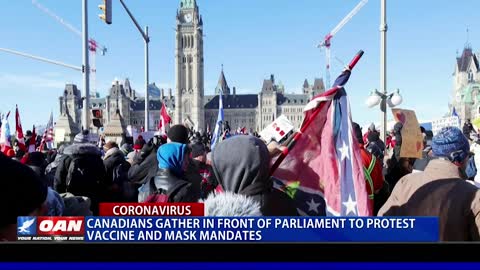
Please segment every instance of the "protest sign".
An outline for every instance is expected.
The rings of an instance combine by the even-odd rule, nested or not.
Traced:
[[[434,135],[438,133],[442,128],[447,127],[455,127],[460,128],[460,122],[458,117],[456,116],[452,116],[450,117],[446,117],[438,119],[432,121],[432,131]]]
[[[286,116],[282,115],[275,120],[275,121],[268,125],[265,129],[260,132],[260,136],[267,144],[271,142],[272,140],[278,142],[278,143],[282,142],[283,139],[294,130],[294,126]]]
[[[401,131],[402,139],[402,143],[400,153],[400,157],[411,158],[422,158],[423,142],[423,137],[420,131],[420,126],[414,111],[413,110],[393,109],[392,108],[392,112],[396,121],[402,123],[403,127]]]

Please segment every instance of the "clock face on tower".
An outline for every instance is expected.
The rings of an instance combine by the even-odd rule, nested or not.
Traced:
[[[192,20],[192,15],[189,13],[188,13],[184,15],[184,18],[187,23],[190,23]]]

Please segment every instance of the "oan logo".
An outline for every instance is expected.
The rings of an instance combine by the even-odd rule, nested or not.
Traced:
[[[17,217],[17,235],[22,236],[31,236],[36,235],[37,221],[36,217],[27,216],[23,216],[21,217]]]
[[[38,217],[37,222],[37,235],[44,236],[48,235],[51,236],[55,235],[70,236],[84,235],[84,217]]]

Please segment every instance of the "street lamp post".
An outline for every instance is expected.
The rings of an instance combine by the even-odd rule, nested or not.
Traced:
[[[144,39],[145,47],[145,121],[144,125],[146,131],[150,130],[149,129],[149,98],[148,94],[149,76],[149,46],[150,38],[148,34],[148,26],[145,27],[145,31],[143,31],[141,27],[133,15],[125,4],[123,0],[120,0],[120,2],[131,19]]]
[[[398,106],[402,103],[403,99],[399,92],[399,89],[392,93],[386,93],[386,91],[381,92],[375,89],[370,95],[366,101],[366,105],[370,108],[380,105],[380,107],[382,114],[382,136],[383,136],[382,140],[386,141],[385,140],[387,132],[387,105],[391,108]]]
[[[387,67],[386,56],[387,58],[386,51],[386,37],[388,28],[386,18],[386,0],[381,0],[381,22],[380,26],[381,38],[381,45],[380,68],[380,88],[382,100],[382,106],[381,105],[382,111],[382,119],[381,123],[382,127],[381,139],[385,141],[386,135],[387,123],[386,104],[383,104],[387,100],[384,98],[387,94],[387,82],[386,77]]]
[[[87,0],[83,0],[82,3],[82,56],[83,64],[82,68],[83,74],[83,99],[82,122],[82,129],[90,130],[90,117],[89,113],[90,105],[89,76],[90,68],[88,55],[89,51],[88,44],[88,12],[87,14],[88,9]]]

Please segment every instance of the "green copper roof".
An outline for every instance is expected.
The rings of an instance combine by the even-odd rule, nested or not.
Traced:
[[[195,8],[196,5],[195,0],[181,0],[181,1],[180,5],[181,9],[191,9]]]
[[[480,91],[480,84],[474,83],[470,83],[472,84],[468,84],[462,91],[461,89],[462,101],[464,103],[471,103],[480,102],[480,94],[477,94],[476,96],[476,100],[473,100],[472,96],[472,92],[476,87],[477,91]]]

